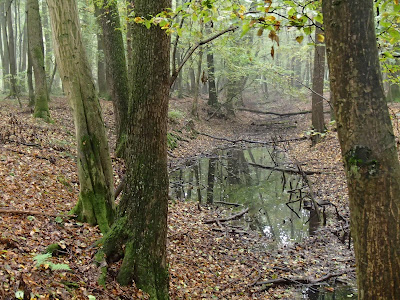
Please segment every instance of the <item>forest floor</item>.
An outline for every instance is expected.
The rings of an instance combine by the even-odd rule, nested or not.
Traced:
[[[168,256],[170,275],[170,299],[303,299],[301,292],[311,282],[326,282],[324,289],[329,293],[335,292],[335,284],[342,283],[351,285],[355,282],[353,250],[348,248],[348,227],[349,215],[344,174],[336,132],[331,129],[317,146],[310,148],[311,141],[305,134],[309,126],[310,114],[282,117],[238,111],[236,117],[227,119],[207,108],[204,100],[200,101],[200,119],[190,121],[191,98],[177,99],[170,100],[170,110],[181,113],[170,113],[170,131],[182,138],[175,149],[169,151],[170,167],[180,165],[187,159],[204,155],[223,145],[244,144],[238,140],[266,141],[277,140],[294,140],[275,143],[287,152],[288,159],[295,162],[305,170],[318,170],[321,174],[308,176],[316,199],[325,206],[328,223],[319,229],[316,235],[303,241],[272,249],[265,247],[270,241],[256,232],[224,232],[214,231],[216,224],[205,224],[205,220],[221,218],[221,211],[195,203],[171,200],[168,219]],[[30,108],[20,109],[15,101],[1,99],[0,127],[0,299],[146,299],[147,295],[133,286],[120,287],[114,279],[119,264],[110,266],[106,288],[98,285],[99,268],[92,262],[96,251],[95,242],[102,237],[98,229],[65,216],[76,203],[79,187],[76,171],[76,153],[73,123],[66,99],[57,97],[51,104],[51,113],[54,123],[48,124],[32,118]],[[269,103],[267,108],[250,101],[245,103],[247,108],[280,112],[295,112],[310,109],[306,103]],[[102,105],[111,148],[115,145],[112,104],[104,101]],[[123,163],[112,155],[116,185],[124,174]],[[62,248],[51,257],[42,255],[48,246],[56,243]],[[392,106],[393,117],[399,110],[399,106]],[[225,210],[223,214],[230,215],[230,210]]]

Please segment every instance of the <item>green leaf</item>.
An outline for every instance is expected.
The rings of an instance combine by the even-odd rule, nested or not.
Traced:
[[[242,26],[242,30],[241,37],[243,37],[250,29],[250,25],[247,23],[246,23]]]
[[[61,270],[64,271],[68,271],[72,269],[68,266],[70,265],[64,264],[54,264],[53,263],[49,264],[49,265],[52,271],[57,271]]]
[[[40,254],[33,257],[33,260],[37,261],[36,262],[36,267],[38,267],[48,260],[48,259],[53,256],[52,255],[51,253],[47,253],[43,254]]]
[[[91,300],[96,300],[96,297],[91,295],[88,295],[88,299]]]

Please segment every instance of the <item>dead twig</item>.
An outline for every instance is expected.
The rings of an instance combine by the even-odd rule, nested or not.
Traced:
[[[18,214],[31,215],[39,215],[53,217],[64,217],[71,218],[75,217],[74,215],[56,214],[52,213],[48,213],[39,211],[28,210],[24,210],[6,209],[0,209],[0,213]]]
[[[247,208],[242,211],[238,213],[225,218],[214,219],[210,220],[205,220],[204,223],[207,224],[217,223],[218,225],[218,222],[225,222],[241,218],[241,217],[249,211],[249,208]]]
[[[343,271],[334,273],[329,273],[326,275],[322,277],[315,279],[306,278],[300,277],[296,277],[292,278],[286,277],[278,278],[264,281],[260,281],[255,284],[256,285],[268,285],[268,288],[275,285],[301,284],[317,285],[318,284],[326,281],[333,277],[337,277],[347,273],[352,272],[355,270],[353,269]]]

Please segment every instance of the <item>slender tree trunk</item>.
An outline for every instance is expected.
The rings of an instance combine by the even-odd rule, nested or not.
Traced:
[[[28,49],[27,72],[27,81],[29,96],[29,102],[28,106],[32,108],[35,106],[35,94],[33,84],[33,72],[32,59],[29,51],[29,47],[28,45]]]
[[[180,71],[177,78],[177,88],[178,92],[177,96],[179,99],[183,98],[183,74],[182,76],[183,71],[182,69],[181,73]],[[179,49],[178,48],[176,54],[177,58],[177,62],[178,66],[182,63],[182,59],[181,58]]]
[[[35,98],[34,117],[41,118],[48,122],[50,121],[50,114],[48,105],[49,101],[49,95],[47,87],[47,83],[44,62],[44,51],[42,31],[38,0],[27,0],[27,12],[28,16],[27,18],[29,42],[29,47],[35,79]]]
[[[103,34],[99,33],[97,35],[97,79],[98,89],[100,97],[102,97],[106,96],[107,92],[107,88],[106,69],[104,57],[104,51]]]
[[[78,149],[78,175],[80,183],[80,193],[77,205],[73,211],[80,220],[89,222],[91,224],[98,224],[102,232],[107,232],[114,220],[113,177],[112,168],[107,139],[99,101],[83,46],[76,2],[72,0],[48,0],[48,4],[51,22],[56,59],[59,64],[59,68],[65,91],[67,94],[73,111]]]
[[[119,157],[124,155],[126,139],[126,128],[128,120],[129,86],[128,74],[122,32],[118,29],[121,27],[117,4],[117,2],[110,0],[105,0],[102,6],[96,6],[96,11],[98,15],[98,19],[103,31],[104,53],[108,78],[107,76],[108,87],[113,102],[115,118],[117,141],[116,152]],[[128,40],[128,45],[131,43]]]
[[[8,44],[8,48],[10,68],[10,76],[11,74],[10,83],[10,96],[13,97],[17,97],[18,92],[17,83],[17,69],[16,54],[14,34],[13,23],[12,10],[11,5],[12,7],[12,0],[7,0],[5,3],[6,8],[7,24]]]
[[[49,86],[48,91],[49,89],[49,94],[51,94],[52,87],[55,80],[54,80],[56,75],[57,69],[57,62],[55,62],[52,74],[50,79]]]
[[[318,35],[322,35],[324,33],[320,27],[317,27],[315,33],[315,42],[314,63],[313,80],[312,89],[317,93],[312,93],[312,126],[316,134],[312,135],[312,144],[315,145],[320,139],[320,133],[324,133],[325,129],[323,108],[323,98],[322,98],[324,87],[325,61],[325,46],[323,46],[323,43],[318,40]],[[322,24],[316,24],[320,26]]]
[[[112,230],[105,238],[103,250],[107,258],[123,252],[124,258],[117,279],[121,284],[128,285],[134,279],[137,286],[146,292],[150,294],[151,299],[168,299],[168,274],[166,258],[167,219],[168,199],[167,144],[167,120],[169,85],[169,67],[170,37],[159,27],[153,25],[149,30],[141,24],[131,24],[132,39],[136,42],[132,44],[134,61],[132,62],[133,80],[130,115],[128,127],[127,147],[126,151],[127,177],[126,185],[119,209],[120,216]],[[147,17],[151,15],[156,15],[171,5],[171,0],[135,0],[135,12],[137,16]]]
[[[191,113],[193,117],[198,118],[199,118],[198,109],[198,103],[200,95],[200,88],[201,80],[200,82],[201,72],[202,62],[203,52],[202,47],[199,51],[197,71],[197,73],[194,90],[194,100],[193,98]]]
[[[20,76],[26,72],[27,70],[28,42],[28,38],[27,29],[28,31],[27,24],[27,18],[25,18],[24,26],[23,27],[23,31],[21,35],[22,37],[22,41],[21,56],[20,54],[21,59],[19,71],[20,72]],[[26,88],[25,81],[21,86],[23,92],[26,92]],[[26,80],[26,76],[24,74],[23,77],[22,77],[24,81]]]
[[[213,106],[217,106],[218,104],[218,100],[216,87],[215,80],[215,74],[214,55],[209,45],[207,55],[208,79],[209,87],[208,91],[209,93],[208,105]]]
[[[2,59],[3,73],[3,83],[5,91],[10,89],[10,82],[9,78],[10,70],[9,49],[8,44],[7,23],[6,12],[6,3],[4,2],[0,3],[1,23],[2,38],[3,48],[3,54],[4,58]]]
[[[358,290],[358,299],[400,299],[400,168],[394,135],[383,89],[375,32],[374,4],[372,0],[349,0],[345,1],[323,0],[323,11],[333,104],[336,113],[338,133],[346,172],[349,193],[352,233],[356,258]]]
[[[52,59],[51,38],[51,30],[49,25],[48,12],[47,2],[46,1],[42,1],[42,22],[44,34],[45,46],[45,68],[47,72],[47,76],[49,76],[51,70],[52,64]]]

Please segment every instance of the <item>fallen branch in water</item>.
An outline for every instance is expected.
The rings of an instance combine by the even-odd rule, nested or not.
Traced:
[[[220,204],[233,206],[237,207],[242,206],[244,205],[237,203],[233,203],[222,201],[215,201],[212,203],[216,204]]]
[[[248,163],[249,165],[260,168],[274,170],[288,173],[295,174],[304,174],[308,175],[319,174],[326,174],[326,172],[316,171],[307,171],[289,168],[283,168],[272,166],[267,166],[254,163]]]
[[[343,271],[334,273],[329,273],[326,275],[322,277],[315,279],[306,278],[298,277],[291,278],[285,277],[262,281],[257,282],[255,285],[268,285],[267,289],[275,285],[301,284],[316,285],[320,283],[328,280],[331,278],[340,276],[347,273],[352,272],[355,270],[353,269]]]
[[[248,143],[261,144],[265,145],[278,143],[283,142],[299,141],[308,139],[306,137],[297,138],[280,140],[266,141],[259,141],[243,139],[238,139],[234,140],[226,138],[218,137],[210,135],[209,134],[196,131],[195,131],[197,134],[205,136],[213,139],[225,141],[233,143],[237,143],[242,142]]]
[[[312,111],[304,111],[294,112],[284,113],[280,113],[265,111],[260,111],[251,109],[243,108],[238,108],[237,110],[250,112],[259,114],[272,115],[283,117],[284,116],[293,116],[297,115],[308,114],[312,113]],[[329,113],[331,112],[326,111],[323,113]]]
[[[218,222],[225,222],[233,220],[238,219],[243,216],[243,215],[249,211],[249,208],[247,208],[242,211],[234,215],[228,216],[230,217],[215,219],[209,220],[205,220],[204,223],[207,224],[217,223],[218,225]]]

